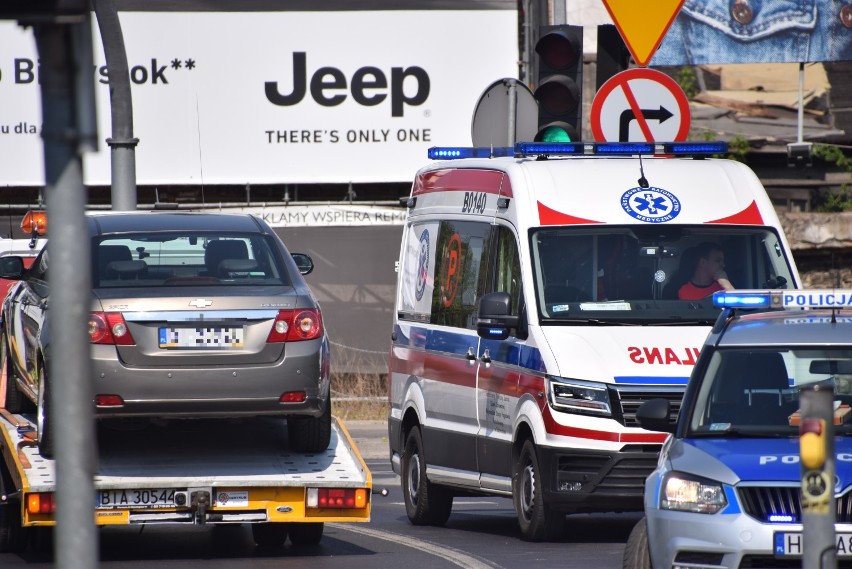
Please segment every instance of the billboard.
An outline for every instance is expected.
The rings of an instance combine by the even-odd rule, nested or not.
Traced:
[[[132,87],[137,179],[139,185],[368,183],[410,181],[432,145],[470,145],[472,114],[481,92],[498,78],[518,76],[517,3],[458,1],[449,9],[425,9],[429,2],[411,2],[392,10],[295,10],[287,3],[260,0],[250,3],[231,2],[165,3],[185,11],[120,11]],[[44,184],[38,59],[31,31],[8,21],[0,22],[0,186],[39,186]],[[87,185],[110,184],[110,150],[103,141],[110,136],[109,79],[97,26],[94,37],[96,95],[100,150],[84,157],[84,180]],[[190,5],[206,6],[206,11],[185,12]],[[219,3],[231,11],[211,11]]]
[[[845,61],[852,60],[852,5],[834,0],[686,0],[650,62],[651,66],[745,63],[780,63]]]

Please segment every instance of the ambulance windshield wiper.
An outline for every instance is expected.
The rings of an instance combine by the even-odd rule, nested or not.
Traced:
[[[628,322],[616,320],[602,320],[594,318],[550,318],[545,322],[554,323],[563,323],[587,325],[628,326],[639,326],[643,323],[637,322]]]

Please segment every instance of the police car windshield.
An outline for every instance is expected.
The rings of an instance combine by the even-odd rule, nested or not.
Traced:
[[[801,387],[824,381],[833,386],[835,422],[839,433],[852,432],[852,349],[827,348],[823,349],[773,349],[727,348],[714,352],[695,395],[695,404],[688,423],[689,436],[729,436],[733,434],[741,436],[797,436],[800,419],[799,402]]]
[[[736,288],[793,288],[790,263],[785,256],[778,236],[772,229],[763,227],[694,226],[581,226],[539,228],[531,231],[531,247],[539,315],[543,324],[567,324],[590,320],[617,323],[707,325],[718,315],[718,309],[713,307],[711,294],[720,288],[723,276]]]

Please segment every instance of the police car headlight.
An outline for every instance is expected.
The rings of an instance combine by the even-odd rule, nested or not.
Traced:
[[[611,405],[608,391],[605,384],[599,383],[565,379],[561,378],[548,377],[548,397],[550,405],[555,409],[560,411],[577,412],[605,416],[611,416]]]
[[[712,481],[678,473],[670,473],[663,482],[660,505],[661,509],[713,514],[724,508],[727,504],[727,500],[721,484]]]

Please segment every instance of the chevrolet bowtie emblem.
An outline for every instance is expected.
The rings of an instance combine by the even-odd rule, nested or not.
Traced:
[[[211,306],[214,302],[206,299],[200,298],[189,302],[189,306],[193,306],[199,308],[203,308]]]

